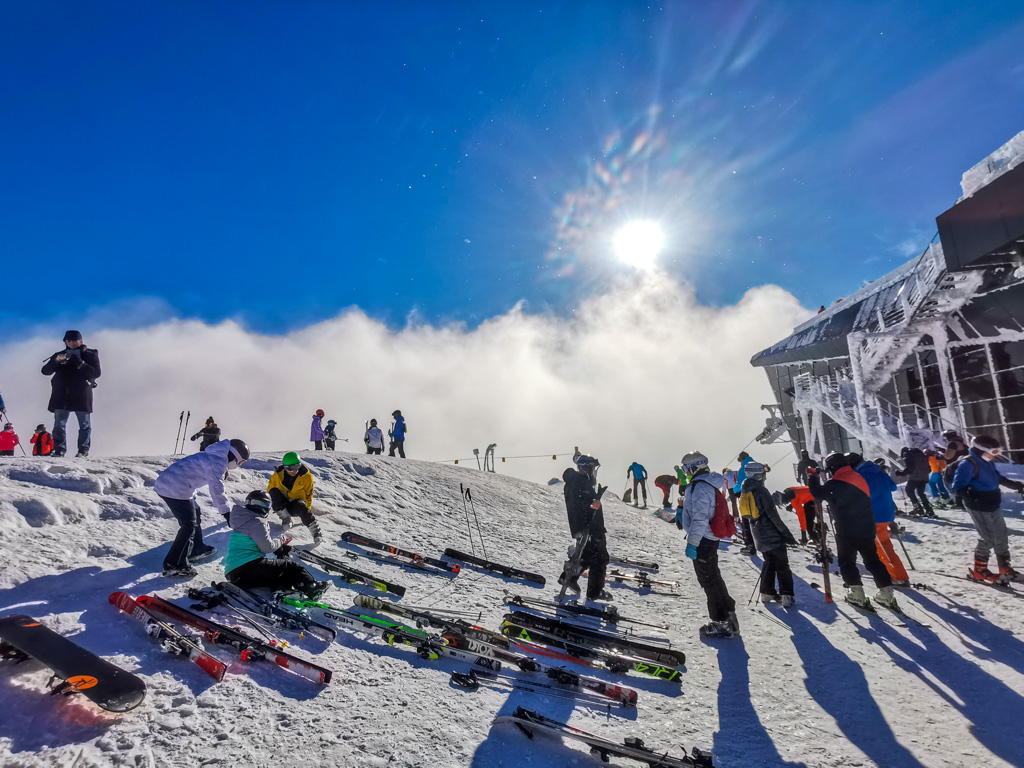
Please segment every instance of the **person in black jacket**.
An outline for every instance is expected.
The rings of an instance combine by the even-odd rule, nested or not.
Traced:
[[[609,600],[613,597],[604,589],[606,572],[609,557],[602,508],[598,493],[595,489],[597,471],[600,465],[596,459],[588,455],[581,455],[575,459],[576,468],[567,468],[563,474],[565,500],[570,533],[576,540],[589,529],[590,535],[582,555],[581,564],[584,569],[589,567],[587,600]],[[578,594],[581,590],[577,580],[571,580],[567,587]],[[560,585],[566,577],[564,573],[558,577]]]
[[[857,564],[857,555],[860,554],[866,569],[870,572],[879,590],[873,601],[886,607],[897,608],[890,574],[878,556],[875,542],[876,530],[869,488],[864,478],[849,466],[849,456],[834,452],[825,458],[825,468],[833,477],[822,485],[817,474],[808,476],[808,487],[815,500],[828,502],[836,532],[836,553],[839,569],[848,590],[845,600],[858,607],[871,607],[864,592],[862,580]]]
[[[207,419],[204,427],[198,432],[191,437],[191,441],[195,441],[201,437],[202,440],[200,444],[199,451],[205,451],[208,446],[220,441],[221,430],[216,424],[212,416]]]
[[[788,558],[787,545],[796,545],[796,539],[782,520],[769,492],[764,485],[765,471],[764,465],[752,462],[745,467],[747,476],[742,485],[741,505],[750,508],[750,525],[755,546],[762,554],[764,559],[761,573],[760,598],[762,602],[780,601],[785,608],[794,605],[794,581]],[[776,591],[776,578],[779,582]]]
[[[807,481],[808,469],[818,470],[819,466],[817,462],[810,458],[807,450],[802,450],[800,460],[797,467],[797,480],[802,485],[806,485]]]
[[[66,426],[70,413],[74,411],[79,425],[77,457],[87,457],[91,446],[91,415],[93,408],[93,389],[96,385],[95,381],[101,374],[98,351],[85,346],[81,332],[69,329],[64,336],[65,348],[51,356],[41,369],[43,375],[52,376],[51,383],[52,392],[47,409],[54,414],[54,425],[53,429],[54,447],[52,457],[63,456],[66,451]]]
[[[931,471],[930,464],[926,455],[919,448],[905,447],[901,451],[901,455],[905,468],[896,472],[897,479],[906,478],[906,494],[914,506],[909,514],[915,516],[936,517],[935,513],[925,492],[925,488],[929,482]]]

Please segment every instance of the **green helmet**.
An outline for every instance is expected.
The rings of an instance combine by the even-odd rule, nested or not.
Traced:
[[[301,461],[297,453],[297,452],[292,451],[287,453],[283,456],[282,463],[285,466],[292,466],[296,465],[301,464]]]

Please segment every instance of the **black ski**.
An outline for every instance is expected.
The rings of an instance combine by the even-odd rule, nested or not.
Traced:
[[[578,580],[583,572],[582,558],[590,539],[591,532],[590,527],[593,519],[591,516],[591,523],[575,537],[575,545],[569,558],[564,562],[562,573],[559,580],[561,585],[559,593],[556,599],[559,603],[564,599],[566,591],[571,588],[575,593],[579,595]],[[597,501],[599,501],[608,487],[598,485]]]
[[[355,569],[344,563],[308,550],[292,549],[292,556],[308,563],[315,565],[325,571],[336,573],[345,581],[349,583],[366,585],[378,590],[388,592],[400,597],[404,596],[406,591],[405,587],[385,581],[367,573]]]
[[[437,568],[416,560],[375,550],[369,550],[351,545],[353,549],[345,549],[342,554],[353,559],[360,557],[373,560],[380,563],[445,577],[455,577],[457,573]]]
[[[649,623],[623,616],[618,613],[618,609],[614,605],[600,606],[589,606],[569,602],[559,603],[549,600],[521,596],[505,591],[504,603],[513,606],[527,607],[540,606],[554,608],[555,610],[577,615],[591,617],[600,619],[611,624],[628,623],[660,629],[669,629],[669,625],[662,623]]]
[[[654,572],[658,572],[661,568],[657,562],[642,561],[630,558],[613,558],[609,561],[611,564],[642,569]]]
[[[444,556],[453,559],[458,560],[482,570],[497,573],[510,578],[520,579],[544,586],[547,582],[544,576],[513,567],[505,565],[471,555],[448,547],[444,552]]]
[[[457,574],[460,570],[460,566],[437,558],[430,557],[386,544],[353,532],[349,531],[342,534],[342,540],[369,549],[374,549],[427,564]]]

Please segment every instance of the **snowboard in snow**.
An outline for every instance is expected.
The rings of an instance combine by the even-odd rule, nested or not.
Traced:
[[[52,670],[54,677],[62,682],[51,689],[53,693],[79,693],[105,710],[113,712],[126,712],[140,705],[146,696],[146,686],[140,678],[110,663],[26,615],[16,615],[0,618],[0,657],[21,660],[32,658]]]

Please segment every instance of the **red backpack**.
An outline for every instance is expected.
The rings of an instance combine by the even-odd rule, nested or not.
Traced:
[[[712,488],[715,495],[715,511],[710,524],[711,534],[719,539],[730,538],[736,534],[736,526],[727,501],[724,494],[708,481],[701,478],[695,478],[690,482],[704,482]]]

